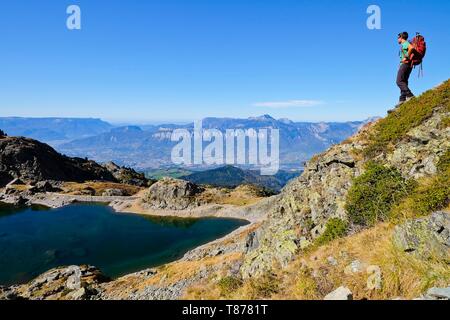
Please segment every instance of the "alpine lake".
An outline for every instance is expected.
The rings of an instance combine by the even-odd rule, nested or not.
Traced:
[[[113,278],[144,269],[158,266],[179,259],[189,250],[224,236],[249,223],[244,220],[220,218],[209,218],[193,219],[165,217],[156,217],[116,212],[107,205],[91,203],[69,205],[58,209],[50,209],[42,207],[16,207],[0,203],[0,285],[11,285],[24,283],[53,268],[61,266],[89,264],[97,267],[106,275]]]

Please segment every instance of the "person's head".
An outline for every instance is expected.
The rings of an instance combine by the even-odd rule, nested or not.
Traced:
[[[399,33],[398,36],[398,43],[400,44],[406,41],[407,41],[409,36],[407,32],[401,32],[403,33]]]

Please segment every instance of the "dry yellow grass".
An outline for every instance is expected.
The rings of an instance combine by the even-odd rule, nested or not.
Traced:
[[[234,189],[216,188],[209,187],[197,197],[201,200],[205,201],[203,202],[225,205],[243,206],[250,205],[256,203],[262,199],[263,197],[259,195],[256,189],[251,186],[244,185],[238,187]]]
[[[93,189],[95,192],[95,196],[101,196],[106,189],[116,189],[123,190],[126,194],[130,195],[134,195],[143,189],[143,188],[131,185],[109,182],[101,182],[93,181],[91,182],[80,183],[72,182],[68,182],[64,183],[62,187],[63,191],[62,193],[66,194],[75,195],[83,195],[86,190]]]
[[[12,185],[8,187],[10,188],[21,192],[24,191],[28,190],[30,187],[31,186],[23,185]]]
[[[445,261],[434,259],[425,261],[398,250],[393,246],[391,238],[394,226],[385,223],[351,236],[337,240],[298,257],[286,269],[274,268],[275,274],[268,279],[260,279],[246,280],[239,289],[225,295],[218,287],[218,281],[224,274],[218,274],[207,282],[192,288],[188,291],[188,298],[204,297],[210,299],[288,299],[301,300],[322,299],[328,293],[340,286],[346,286],[352,291],[355,299],[389,299],[400,297],[407,299],[411,299],[419,296],[431,286],[448,286],[450,282],[450,269]],[[364,268],[362,272],[348,275],[344,273],[344,268],[357,259],[366,265],[376,265],[380,267],[382,272],[382,288],[378,290],[368,290],[367,285],[368,275]],[[326,259],[331,256],[335,258],[339,264],[333,266]]]
[[[356,235],[337,240],[312,252],[303,258],[295,261],[287,272],[284,278],[288,282],[283,285],[285,289],[277,298],[310,299],[321,298],[330,291],[342,285],[347,286],[353,293],[355,299],[386,299],[401,297],[408,299],[417,297],[432,285],[448,285],[450,278],[450,270],[444,261],[433,260],[429,261],[420,260],[406,253],[398,251],[393,245],[391,238],[393,226],[388,224],[381,224],[373,228]],[[369,275],[365,272],[348,275],[344,273],[345,267],[356,259],[368,265],[378,265],[382,271],[382,290],[367,290],[367,279]],[[327,260],[332,255],[338,262],[337,266],[330,265]]]
[[[178,261],[155,268],[157,272],[154,276],[148,277],[137,274],[133,274],[125,276],[103,286],[107,295],[113,296],[116,298],[125,298],[133,292],[139,292],[150,286],[167,286],[182,280],[191,278],[194,276],[204,268],[208,268],[216,266],[220,269],[226,269],[226,266],[242,258],[242,253],[231,253],[228,254],[191,261]]]

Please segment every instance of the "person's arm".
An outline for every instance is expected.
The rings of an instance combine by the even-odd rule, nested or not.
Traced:
[[[410,61],[413,56],[414,47],[410,44],[409,45],[407,49],[407,57],[403,52],[403,48],[402,50],[403,56],[403,60],[401,61],[405,63]]]
[[[410,60],[413,54],[414,48],[414,46],[410,44],[408,47],[408,57]]]

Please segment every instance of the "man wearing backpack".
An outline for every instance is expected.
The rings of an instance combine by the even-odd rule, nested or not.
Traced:
[[[397,84],[401,91],[401,95],[400,97],[398,106],[414,97],[408,86],[409,82],[409,78],[411,73],[413,69],[413,65],[411,60],[413,53],[414,48],[408,40],[409,36],[407,32],[403,32],[398,35],[398,42],[401,46],[400,55],[400,65],[397,76]]]
[[[420,66],[419,75],[424,72],[422,63],[427,51],[427,46],[424,37],[418,32],[411,42],[408,41],[408,32],[403,32],[398,35],[398,42],[401,46],[400,51],[400,65],[397,77],[397,84],[401,91],[401,95],[397,107],[409,100],[414,96],[408,86],[410,74],[415,66]],[[389,113],[393,111],[389,109]]]

